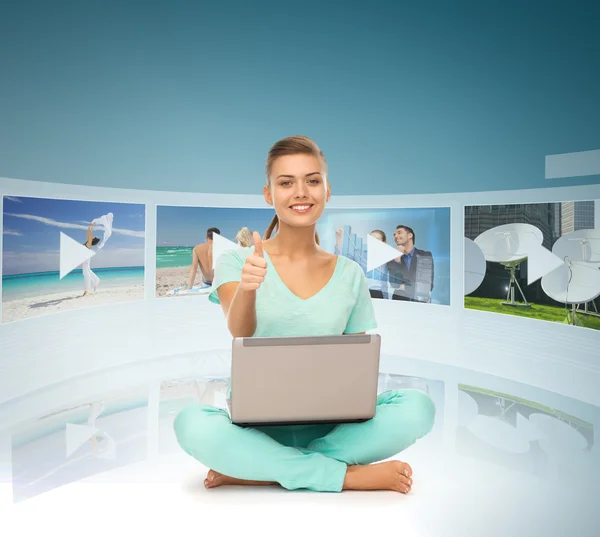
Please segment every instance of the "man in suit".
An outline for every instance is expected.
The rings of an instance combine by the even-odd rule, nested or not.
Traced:
[[[388,263],[389,282],[394,290],[392,298],[394,300],[425,302],[431,302],[431,292],[434,286],[434,263],[431,251],[422,250],[415,248],[416,237],[413,229],[405,225],[398,225],[394,234],[394,240],[400,253],[399,257]]]

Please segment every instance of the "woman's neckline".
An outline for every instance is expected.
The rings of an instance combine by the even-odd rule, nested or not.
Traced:
[[[267,251],[263,249],[265,258],[271,266],[280,285],[287,293],[297,300],[304,302],[310,301],[318,297],[328,289],[334,280],[341,265],[339,255],[335,255],[336,261],[334,269],[331,276],[322,288],[309,297],[303,298],[295,294],[282,279]]]

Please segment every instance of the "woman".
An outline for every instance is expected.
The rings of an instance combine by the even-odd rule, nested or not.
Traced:
[[[82,265],[82,269],[84,280],[84,292],[82,297],[85,297],[91,289],[95,292],[100,282],[100,280],[96,274],[91,270],[90,262],[92,258],[88,258]],[[97,237],[93,237],[93,230],[95,225],[95,221],[89,224],[87,231],[87,235],[85,245],[88,249],[92,249],[92,247],[97,245],[101,240]]]
[[[236,236],[237,241],[239,246],[244,247],[251,247],[253,244],[253,238],[252,233],[249,228],[243,226],[238,232]]]
[[[319,247],[315,226],[331,196],[325,158],[314,142],[304,137],[290,137],[276,143],[270,150],[266,168],[267,184],[263,187],[265,200],[275,209],[276,214],[263,239],[254,231],[254,247],[228,251],[219,258],[210,300],[221,305],[232,337],[267,337],[363,333],[377,327],[365,274],[358,264],[344,257],[330,254]],[[181,411],[175,420],[174,427],[178,441],[184,451],[211,469],[205,481],[206,488],[229,484],[248,485],[280,485],[289,490],[300,489],[335,492],[343,490],[391,490],[408,493],[412,484],[412,469],[405,462],[393,461],[370,464],[392,457],[428,433],[433,425],[435,409],[431,399],[420,390],[398,390],[378,395],[375,418],[363,423],[243,428],[233,425],[226,411],[207,405],[195,405]]]
[[[102,249],[112,234],[114,217],[113,213],[107,213],[98,218],[94,219],[88,226],[85,246],[89,249],[95,248],[96,252]],[[91,288],[95,292],[100,282],[100,278],[91,270],[90,262],[92,258],[88,258],[82,265],[82,270],[84,278],[84,293],[81,297],[85,297]],[[93,237],[93,230],[96,225],[100,225],[103,230],[103,238]]]

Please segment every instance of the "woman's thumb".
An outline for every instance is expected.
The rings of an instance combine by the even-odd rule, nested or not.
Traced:
[[[254,233],[253,231],[253,238],[255,250],[255,255],[256,255],[260,257],[264,257],[263,252],[262,245],[262,241],[261,237],[259,233],[255,231]]]

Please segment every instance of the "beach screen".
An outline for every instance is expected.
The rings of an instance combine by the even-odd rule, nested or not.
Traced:
[[[7,323],[65,311],[144,299],[145,211],[145,204],[110,203],[79,200],[3,196],[2,301],[2,322]]]

